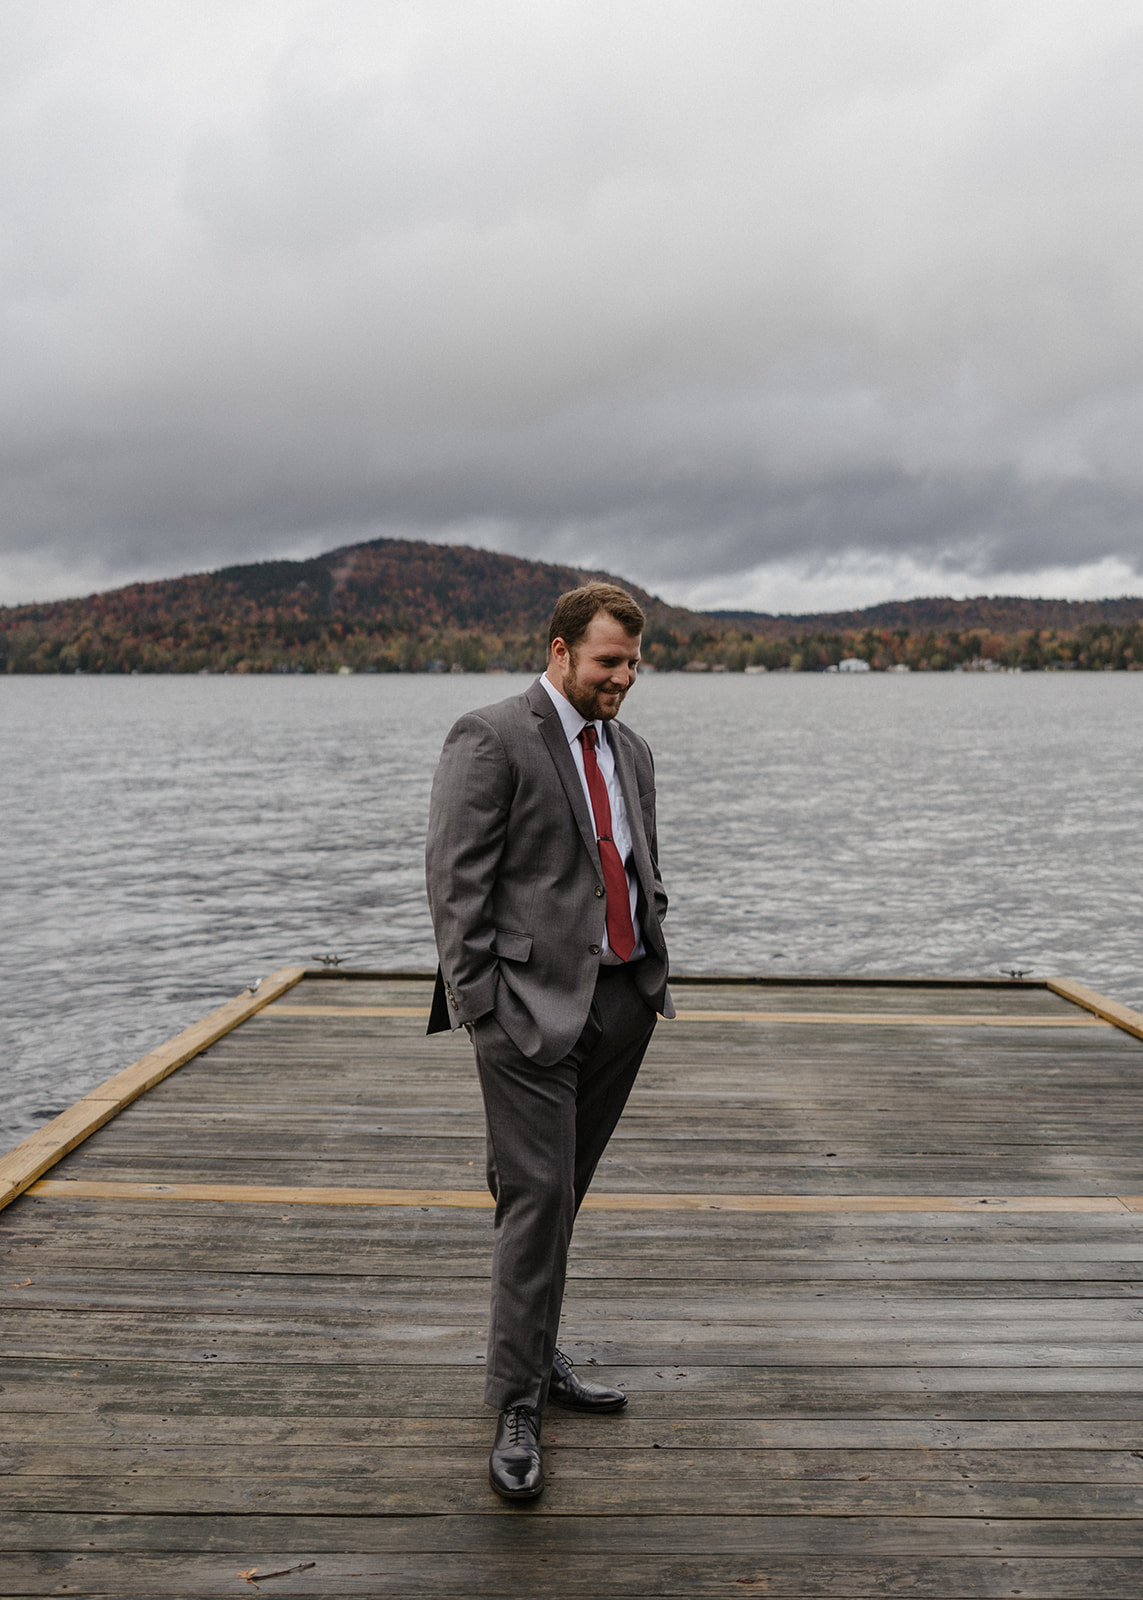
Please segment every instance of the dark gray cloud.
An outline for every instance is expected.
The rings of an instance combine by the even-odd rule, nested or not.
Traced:
[[[1090,591],[1143,587],[1143,313],[1140,309],[1143,20],[1135,0],[970,0],[921,8],[910,0],[576,4],[232,1],[184,8],[13,1],[0,16],[0,189],[6,224],[0,255],[0,600],[10,601],[388,534],[480,543],[535,556],[605,565],[683,600],[776,606],[855,603],[922,588]]]

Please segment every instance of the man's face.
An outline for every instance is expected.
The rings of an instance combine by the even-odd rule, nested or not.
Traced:
[[[548,674],[572,705],[586,720],[609,720],[615,717],[635,677],[640,656],[641,635],[632,635],[609,613],[600,610],[592,619],[585,635],[570,651],[561,637],[552,642]]]

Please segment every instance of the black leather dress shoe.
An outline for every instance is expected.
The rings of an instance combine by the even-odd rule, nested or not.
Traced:
[[[519,1405],[501,1411],[495,1439],[489,1462],[489,1477],[492,1488],[502,1497],[508,1499],[529,1499],[538,1496],[544,1488],[543,1460],[540,1439],[540,1414],[534,1407]]]
[[[622,1390],[580,1379],[575,1373],[571,1361],[557,1348],[554,1358],[548,1393],[549,1402],[571,1409],[599,1413],[616,1411],[627,1405],[627,1396]]]

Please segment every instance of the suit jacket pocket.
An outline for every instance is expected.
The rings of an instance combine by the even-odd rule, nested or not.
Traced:
[[[524,962],[529,959],[533,941],[532,936],[521,932],[496,928],[494,932],[492,943],[493,953],[500,958],[512,961]]]

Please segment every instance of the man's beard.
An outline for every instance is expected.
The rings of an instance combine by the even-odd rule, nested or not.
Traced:
[[[604,701],[602,688],[587,688],[579,683],[573,658],[568,674],[563,685],[563,691],[569,702],[587,721],[610,720],[616,716],[630,686],[616,692],[614,697]]]

